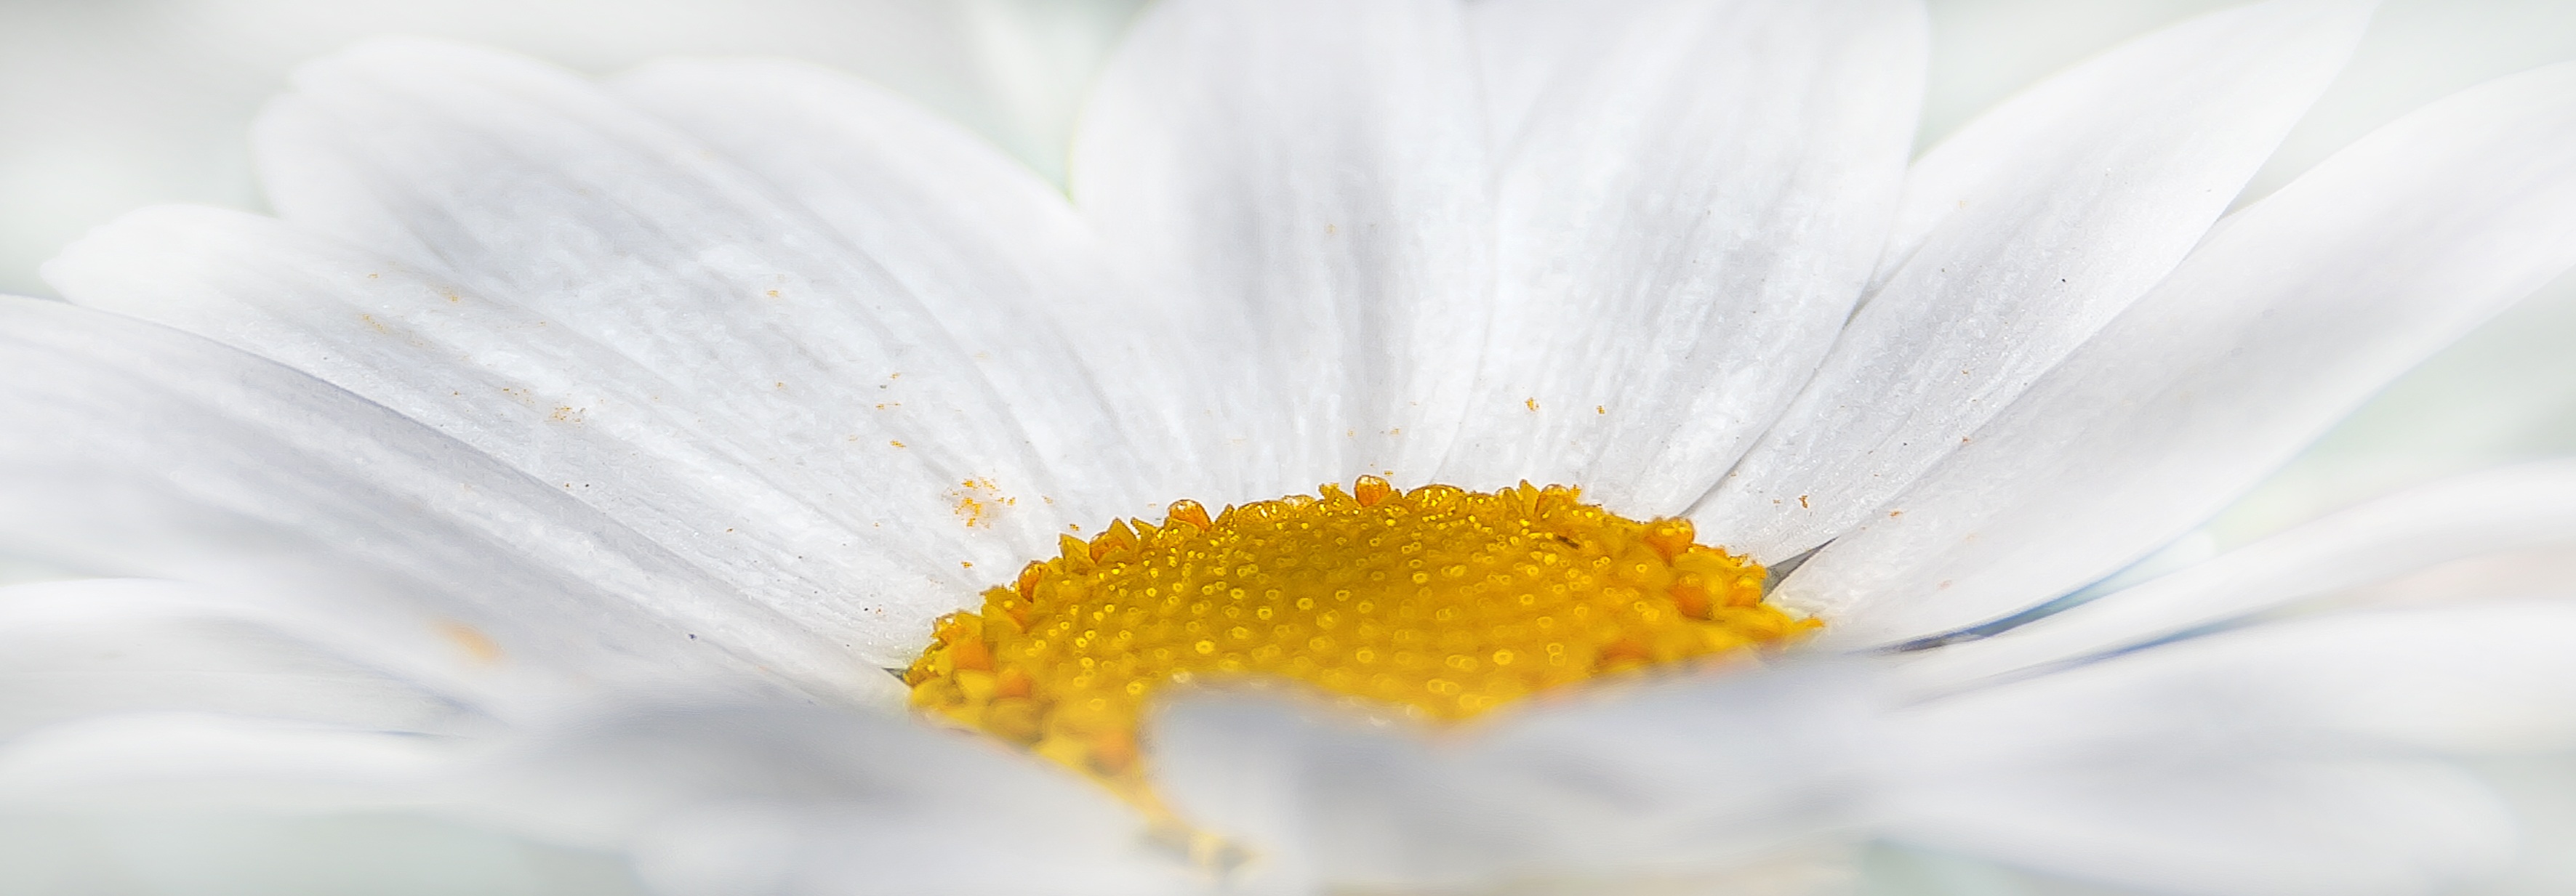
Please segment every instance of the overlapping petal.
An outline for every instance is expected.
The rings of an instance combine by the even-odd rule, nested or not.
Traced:
[[[1072,152],[1071,193],[1131,282],[1158,292],[1201,333],[1216,376],[1247,376],[1254,401],[1224,404],[1206,425],[1246,443],[1246,463],[1270,476],[1277,495],[1365,472],[1395,471],[1406,478],[1427,478],[1452,439],[1489,315],[1493,244],[1487,149],[1464,10],[1452,0],[1327,0],[1293,5],[1240,0],[1185,0],[1157,5],[1136,24],[1091,97]]]
[[[837,641],[797,627],[550,483],[534,480],[451,438],[301,373],[175,330],[52,302],[0,301],[0,414],[13,424],[0,432],[1,536],[19,551],[84,566],[227,584],[244,593],[275,594],[422,652],[490,653],[488,694],[542,704],[605,682],[697,677],[713,685],[757,680],[755,663],[826,695],[882,695],[890,684]]]
[[[931,301],[764,182],[573,74],[491,52],[397,40],[366,45],[301,70],[295,91],[264,111],[256,132],[262,176],[287,223],[355,242],[469,294],[513,305],[664,377],[654,395],[693,414],[736,411],[721,430],[743,450],[764,456],[767,475],[825,495],[863,483],[891,485],[883,506],[920,525],[944,515],[945,561],[1000,563],[1047,549],[1068,514],[1105,515],[1122,483],[1107,473],[1130,449],[1074,354],[1051,328],[1029,327],[999,302]],[[972,497],[983,513],[953,513]]]
[[[2333,0],[2284,0],[2208,15],[2133,42],[2041,83],[1968,125],[1912,167],[1897,230],[1885,247],[1881,284],[1841,332],[1811,383],[1692,516],[1710,534],[1767,562],[1799,554],[1884,511],[1886,503],[2012,402],[2039,377],[2175,267],[2343,65],[2369,16],[2367,5]]]
[[[1911,2],[1623,2],[1577,6],[1511,0],[1470,7],[1495,125],[1496,276],[1491,324],[1461,439],[1440,470],[1442,480],[1488,489],[1520,481],[1581,483],[1590,497],[1633,514],[1676,515],[1707,491],[1803,384],[1848,314],[1890,221],[1923,77],[1925,38],[1921,11]],[[1479,334],[1460,318],[1447,338],[1473,343]],[[1461,363],[1452,353],[1415,355],[1425,366]]]
[[[1899,640],[1993,619],[2108,574],[2207,518],[2396,374],[2576,262],[2576,170],[2563,162],[2576,152],[2576,67],[2553,66],[2472,89],[2407,116],[2333,157],[2293,184],[2226,220],[2171,275],[2045,376],[1875,519],[1831,544],[1782,586],[1781,598],[1837,616],[1845,643]]]
[[[2041,86],[1934,152],[1896,193],[1923,53],[1921,10],[1900,0],[1615,2],[1169,0],[1148,13],[1106,77],[1076,144],[1069,198],[961,132],[872,87],[791,65],[673,62],[602,85],[501,55],[414,42],[379,42],[310,68],[260,124],[261,160],[284,220],[165,208],[120,221],[48,270],[75,300],[188,332],[47,302],[0,303],[0,538],[92,566],[210,579],[226,589],[106,582],[0,593],[0,689],[47,698],[1,714],[0,805],[47,808],[141,800],[437,812],[584,848],[625,850],[664,892],[1187,892],[1211,882],[1146,816],[1048,763],[853,705],[886,698],[925,625],[1070,529],[1181,497],[1242,501],[1368,471],[1489,486],[1521,477],[1576,482],[1634,515],[1697,509],[1703,532],[1772,560],[1840,535],[1780,589],[1847,643],[1884,643],[1996,618],[2111,572],[2201,519],[2381,380],[2576,258],[2576,68],[2551,69],[2471,92],[2401,122],[2201,237],[2349,48],[2362,14],[2348,3],[2285,0],[2188,23]],[[1841,873],[1844,843],[1879,834],[2123,885],[2207,894],[2417,892],[2493,868],[2511,845],[2493,796],[2437,756],[2576,746],[2570,611],[2542,604],[2294,621],[2164,644],[2163,639],[2440,558],[2576,533],[2564,467],[2494,473],[2365,510],[1943,656],[1868,655],[1694,674],[1523,706],[1438,736],[1269,695],[1201,694],[1162,711],[1148,731],[1159,792],[1190,822],[1244,847],[1230,883],[1256,890],[1808,886]]]
[[[2576,542],[2576,463],[2552,460],[2458,477],[2383,498],[2182,570],[2019,627],[1997,638],[1956,643],[1912,656],[1907,673],[1918,688],[1937,690],[1996,676],[2023,674],[2290,607],[2344,590],[2390,580],[2457,559]],[[2530,581],[2526,587],[2546,589],[2560,582]]]

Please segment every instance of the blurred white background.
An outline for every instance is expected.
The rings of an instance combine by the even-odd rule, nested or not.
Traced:
[[[244,148],[247,123],[296,63],[373,34],[420,34],[501,46],[598,74],[673,53],[799,57],[876,78],[970,125],[1053,177],[1084,82],[1141,0],[450,0],[0,0],[0,292],[49,296],[37,266],[88,229],[142,204],[181,202],[260,209]],[[38,832],[0,822],[1,889],[33,885],[48,892],[189,893],[384,892],[530,893],[623,891],[624,875],[604,858],[539,850],[486,835],[395,820],[333,820],[211,830],[184,820]],[[2216,543],[2237,542],[2374,492],[2466,469],[2532,456],[2576,454],[2576,310],[2576,277],[2567,278],[2399,383],[2215,527]],[[2491,77],[2576,57],[2576,0],[2397,0],[2386,4],[2352,65],[2249,189],[2248,198],[2267,193],[2348,141],[2420,104]],[[2019,87],[2127,37],[2230,3],[2225,0],[1931,0],[1935,45],[1921,141],[1928,144]],[[1873,893],[2075,893],[2065,886],[1928,855],[1880,854]],[[195,871],[282,862],[281,875],[214,884]],[[2544,887],[2576,871],[2540,869],[2522,883]],[[0,561],[0,581],[49,573]],[[107,867],[126,878],[75,884]],[[394,881],[378,872],[394,865],[418,872]]]

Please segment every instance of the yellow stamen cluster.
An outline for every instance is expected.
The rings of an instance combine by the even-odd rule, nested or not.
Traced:
[[[1437,484],[1398,493],[1383,479],[1363,476],[1350,493],[1328,484],[1319,493],[1228,508],[1214,520],[1194,501],[1175,502],[1163,524],[1120,520],[1088,542],[1065,536],[1060,557],[1027,565],[1013,586],[987,590],[983,609],[939,619],[932,644],[905,674],[916,709],[1014,743],[1101,780],[1130,799],[1151,805],[1135,740],[1147,699],[1167,685],[1224,680],[1290,679],[1358,703],[1432,721],[1465,719],[1534,693],[1625,670],[1744,652],[1817,626],[1761,602],[1762,567],[1697,543],[1688,520],[1633,521],[1581,501],[1576,489],[1527,485],[1486,494]]]

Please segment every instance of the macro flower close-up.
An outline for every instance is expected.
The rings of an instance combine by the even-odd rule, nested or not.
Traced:
[[[2210,528],[2401,376],[2576,267],[2576,62],[2523,70],[2422,104],[2275,184],[2258,179],[2364,41],[2372,3],[2274,0],[2183,18],[2044,77],[1918,149],[1934,29],[1913,0],[1157,0],[1125,27],[1083,97],[1060,156],[1034,164],[897,90],[805,61],[685,56],[597,78],[516,53],[427,38],[375,38],[303,65],[249,128],[265,212],[157,204],[98,227],[42,266],[54,299],[0,297],[0,553],[81,573],[0,588],[0,831],[144,830],[212,856],[227,830],[295,829],[305,861],[343,842],[501,841],[578,866],[541,892],[704,894],[2138,893],[2231,895],[2546,892],[2575,844],[2576,459],[2539,459],[2425,481],[2222,546]],[[221,857],[173,863],[185,887],[97,880],[114,857],[7,880],[53,892],[227,892]],[[1983,890],[1936,879],[1994,867]]]

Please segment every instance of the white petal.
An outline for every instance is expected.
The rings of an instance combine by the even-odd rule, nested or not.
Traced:
[[[2576,607],[2561,601],[2499,601],[2435,610],[2370,610],[2268,623],[2156,646],[2040,676],[1932,701],[1925,711],[1935,713],[2026,712],[2018,703],[2097,706],[2107,713],[2079,724],[2016,731],[1998,726],[1991,735],[2022,750],[2055,749],[2043,743],[2063,731],[2091,737],[2091,725],[2143,730],[2155,724],[2176,723],[2199,736],[2215,722],[2226,736],[2276,752],[2389,752],[2470,755],[2549,752],[2576,748],[2576,658],[2563,648],[2576,633]],[[2160,708],[2186,711],[2190,718],[2113,719],[2124,710]]]
[[[2484,789],[2456,769],[2425,762],[2379,761],[2285,767],[2219,762],[2177,768],[2157,767],[2154,747],[2142,746],[2095,767],[2070,771],[2029,765],[1976,782],[1924,787],[1907,795],[1885,837],[1990,858],[2070,877],[2180,896],[2372,896],[2426,893],[2492,872],[2510,856],[2513,827]]]
[[[2576,662],[2563,647],[2576,633],[2576,609],[2562,604],[2527,604],[2432,612],[2360,613],[2271,625],[2157,647],[2111,660],[1929,703],[1900,717],[1901,752],[1915,768],[1899,807],[1901,837],[2075,874],[2190,893],[2420,893],[2490,869],[2508,856],[2514,832],[2489,793],[2448,766],[2403,758],[2411,754],[2569,749],[2576,736]]]
[[[843,453],[873,459],[874,475],[822,481],[759,439],[768,419],[799,416],[789,403],[754,394],[735,402],[687,407],[663,397],[686,394],[685,377],[649,369],[608,347],[552,326],[544,316],[431,279],[388,259],[301,233],[270,219],[210,209],[162,208],[138,212],[98,230],[46,270],[73,300],[186,329],[280,361],[428,424],[562,491],[724,580],[726,587],[803,629],[860,648],[876,666],[898,666],[917,650],[931,620],[986,578],[958,565],[960,527],[948,524],[961,490],[921,463],[927,454],[873,443],[842,443]],[[944,518],[936,527],[917,524],[928,513]],[[997,556],[987,568],[1009,568],[1010,556]]]
[[[2046,81],[1982,117],[1929,153],[1911,172],[1883,284],[1852,319],[1808,388],[1692,517],[1716,540],[1770,562],[1800,553],[1883,511],[1884,505],[2174,267],[2344,64],[2368,17],[2368,6],[2336,0],[2285,0],[2206,16],[2144,38]]]
[[[1103,377],[1097,387],[1133,434],[1129,442],[1151,450],[1150,471],[1119,470],[1135,504],[1102,509],[1081,524],[1105,522],[1107,513],[1142,513],[1180,496],[1219,502],[1276,497],[1276,493],[1243,493],[1205,410],[1219,405],[1199,371],[1234,360],[1206,350],[1143,296],[1117,283],[1103,265],[1098,243],[1063,192],[980,138],[875,84],[812,66],[768,61],[675,61],[652,64],[608,84],[631,105],[673,124],[764,180],[829,226],[930,305],[988,304],[1019,318],[1012,326],[1062,331],[1074,352]],[[1030,403],[1014,409],[1022,418],[1059,409]],[[1081,464],[1108,464],[1122,458],[1087,458]]]
[[[898,716],[773,706],[669,702],[634,706],[536,731],[478,763],[461,767],[450,791],[476,816],[558,841],[633,850],[642,875],[662,891],[680,893],[1145,893],[1177,890],[1187,880],[1182,857],[1150,851],[1143,818],[1094,784],[975,735],[933,730]]]
[[[156,580],[83,580],[0,588],[0,740],[54,722],[120,713],[193,711],[301,721],[370,730],[451,733],[489,727],[489,722],[466,698],[437,687],[439,680],[473,679],[472,671],[447,668],[398,644],[373,643],[364,632],[256,605],[206,587]]]
[[[1294,699],[1217,695],[1180,700],[1156,717],[1147,740],[1158,791],[1191,823],[1244,841],[1269,859],[1285,890],[1318,883],[1355,889],[1456,890],[1542,882],[1590,882],[1602,889],[1732,870],[1847,829],[1858,821],[1866,782],[1861,757],[1871,694],[1837,669],[1809,669],[1757,674],[1733,668],[1688,681],[1615,689],[1569,701],[1533,705],[1484,725],[1437,734],[1409,726],[1374,725],[1330,708]]]
[[[896,690],[883,673],[846,649],[734,595],[721,583],[545,483],[534,481],[455,441],[309,377],[186,334],[60,303],[0,300],[0,455],[0,538],[18,552],[62,559],[78,566],[236,584],[244,593],[274,593],[394,643],[444,641],[484,659],[527,700],[611,682],[685,677],[737,684],[756,664],[834,699],[866,699]],[[549,687],[535,687],[526,675],[551,676]]]
[[[1172,308],[1204,326],[1226,362],[1256,378],[1244,404],[1227,406],[1215,425],[1246,442],[1252,464],[1286,489],[1304,490],[1320,479],[1391,470],[1407,480],[1427,477],[1450,441],[1487,318],[1492,249],[1483,125],[1461,5],[1450,0],[1323,0],[1284,4],[1251,0],[1174,0],[1147,11],[1102,77],[1073,148],[1071,193],[1132,277],[1171,296]]]
[[[2175,273],[2052,371],[1893,506],[1891,513],[1834,542],[1784,584],[1780,598],[1837,617],[1840,637],[1855,641],[1899,640],[1995,618],[2110,573],[2206,518],[2394,376],[2576,261],[2576,119],[2576,66],[2553,66],[2462,93],[2409,116],[2331,159],[2292,185],[2223,222]]]
[[[109,813],[161,810],[336,811],[414,807],[423,802],[422,786],[455,759],[460,742],[411,734],[353,730],[305,723],[192,713],[137,713],[56,725],[0,744],[0,809],[16,812],[73,809]]]
[[[74,809],[61,812],[0,816],[0,891],[19,896],[86,896],[97,893],[202,894],[432,896],[540,896],[569,893],[596,896],[642,896],[623,858],[591,851],[562,849],[410,813],[280,813],[272,811],[84,814]]]
[[[1957,643],[1921,652],[1905,671],[1918,687],[1939,688],[2081,658],[2184,633],[2201,626],[2247,617],[2342,590],[2369,585],[2458,558],[2576,541],[2576,461],[2551,461],[2461,477],[2375,501],[2135,587],[2122,590],[1987,639]],[[2576,583],[2557,583],[2575,593]]]
[[[1841,327],[1883,239],[1911,138],[1926,49],[1921,9],[1909,0],[1848,0],[1787,4],[1701,0],[1691,2],[1546,5],[1516,1],[1475,5],[1478,48],[1497,96],[1527,95],[1498,133],[1497,256],[1500,266],[1493,328],[1460,443],[1443,468],[1442,480],[1493,488],[1524,480],[1581,484],[1589,496],[1629,514],[1678,514],[1708,490],[1796,392]],[[1474,337],[1463,320],[1452,339]]]
[[[782,480],[799,473],[821,494],[854,481],[906,479],[912,491],[966,488],[969,493],[942,503],[889,507],[894,514],[954,539],[948,561],[1000,567],[1052,550],[1061,522],[1048,497],[1082,507],[1123,490],[1110,477],[1055,475],[1089,469],[1079,459],[1127,455],[1120,434],[1057,336],[989,302],[929,302],[752,175],[573,75],[502,54],[419,42],[372,42],[300,70],[296,91],[269,106],[254,132],[263,176],[287,222],[373,247],[477,296],[521,306],[666,378],[660,399],[701,415],[741,407],[730,436],[765,452]],[[937,596],[955,606],[971,599],[970,587]],[[884,462],[900,449],[922,455],[907,465]],[[981,516],[955,512],[968,497],[982,505]],[[1052,409],[1021,418],[1020,406]]]

